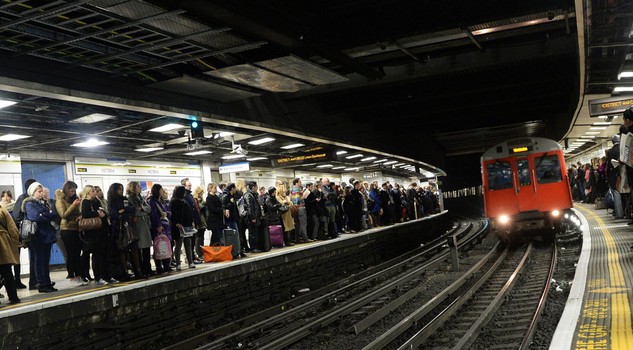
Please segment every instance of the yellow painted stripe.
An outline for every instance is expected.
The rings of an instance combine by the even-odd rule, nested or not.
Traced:
[[[628,350],[633,349],[633,331],[631,319],[631,310],[628,295],[625,291],[619,291],[611,294],[611,303],[610,308],[611,318],[610,337],[611,349],[618,350]],[[621,265],[619,254],[616,248],[614,239],[611,233],[606,229],[604,221],[593,212],[580,207],[583,212],[593,217],[598,223],[605,240],[607,247],[607,260],[609,272],[609,287],[613,288],[622,287],[626,287],[624,275]]]

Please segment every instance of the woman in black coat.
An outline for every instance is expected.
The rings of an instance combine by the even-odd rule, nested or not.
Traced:
[[[107,221],[105,219],[106,215],[96,195],[96,191],[92,185],[86,185],[83,190],[82,194],[81,209],[81,215],[84,219],[99,217],[101,221],[101,227],[94,230],[87,230],[82,232],[83,244],[83,254],[92,254],[92,267],[95,281],[97,285],[105,285],[109,283],[117,283],[118,281],[110,277],[109,260],[109,242]],[[83,276],[82,281],[82,285],[88,281],[87,276]],[[83,266],[82,271],[87,272],[89,267]]]
[[[224,212],[221,199],[218,195],[218,189],[216,183],[210,183],[207,188],[208,194],[206,200],[206,205],[208,213],[207,220],[207,228],[212,231],[210,246],[217,242],[222,243],[223,239],[222,235],[224,226]]]
[[[280,217],[280,210],[282,206],[280,202],[276,199],[276,188],[271,186],[268,190],[264,200],[265,216],[268,225],[283,225]],[[288,209],[286,205],[286,212]]]
[[[172,237],[175,242],[175,250],[176,270],[181,271],[181,265],[180,256],[183,243],[184,243],[187,260],[189,264],[189,268],[195,268],[193,261],[193,236],[187,237],[183,237],[182,234],[186,226],[192,228],[195,226],[193,220],[193,212],[188,204],[184,199],[186,189],[182,186],[176,186],[173,191],[172,198],[169,205],[172,211],[171,226]]]

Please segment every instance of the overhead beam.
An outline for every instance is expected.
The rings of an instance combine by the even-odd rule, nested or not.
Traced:
[[[233,28],[234,30],[250,37],[266,40],[267,42],[276,44],[291,51],[296,50],[303,50],[315,53],[330,61],[340,65],[372,80],[382,78],[385,74],[375,69],[354,59],[339,51],[306,39],[295,37],[274,29],[269,25],[242,15],[226,8],[215,2],[189,0],[185,0],[176,2],[168,0],[151,0],[150,2],[166,9],[170,9],[179,8],[184,9],[202,19],[212,23],[218,23]]]

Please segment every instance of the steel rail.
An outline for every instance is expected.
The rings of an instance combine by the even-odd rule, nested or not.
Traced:
[[[370,350],[381,349],[387,346],[420,320],[427,315],[443,302],[447,299],[469,280],[475,274],[482,269],[484,265],[490,261],[496,253],[501,243],[497,242],[493,248],[476,264],[459,278],[437,295],[403,319],[397,324],[388,330],[363,348],[363,350]],[[441,312],[428,324],[405,343],[401,348],[413,348],[413,346],[408,346],[409,343],[416,344],[415,348],[426,339],[449,318],[452,316],[452,311],[457,309],[468,300],[468,297],[474,293],[480,285],[484,283],[487,278],[492,275],[497,268],[503,261],[507,255],[508,249],[506,248],[497,258],[495,262],[473,287],[461,295],[457,296],[453,302]]]
[[[359,287],[366,283],[373,283],[376,278],[401,268],[424,255],[441,248],[445,244],[445,240],[440,236],[433,244],[425,246],[422,252],[376,273],[363,278],[358,281],[328,293],[288,311],[273,316],[263,321],[256,323],[200,347],[197,349],[213,349],[224,348],[227,342],[238,337],[244,338],[260,332],[264,329],[268,328],[321,303],[340,294]],[[298,329],[295,324],[295,330],[281,337],[277,336],[270,340],[262,349],[279,346],[280,341],[289,345],[312,333],[314,329],[327,325],[347,313],[387,293],[394,288],[394,286],[416,277],[434,264],[441,262],[448,254],[448,249],[439,254],[437,258],[418,268],[403,277],[388,283],[378,290],[360,299],[356,299],[345,307],[335,311],[328,316],[321,317]],[[487,230],[488,222],[484,220],[478,231],[463,242],[460,247],[467,244]],[[170,347],[165,349],[183,349],[186,342],[191,345],[196,343],[186,341]],[[471,221],[461,232],[465,234],[472,230],[473,226]],[[199,341],[208,338],[209,331],[196,337]],[[448,232],[456,232],[461,227],[457,226]],[[259,346],[260,342],[257,342],[254,346]]]
[[[557,247],[554,242],[552,249],[553,249],[552,256],[550,263],[550,268],[548,274],[541,297],[536,311],[524,338],[519,348],[520,350],[525,349],[529,349],[529,347],[535,332],[536,332],[538,322],[541,316],[546,303],[550,288],[553,275],[556,268],[557,262]]]

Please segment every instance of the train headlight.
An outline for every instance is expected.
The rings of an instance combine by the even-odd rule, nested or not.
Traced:
[[[558,210],[553,210],[551,213],[552,216],[555,217],[559,217],[560,215],[560,211]]]
[[[505,215],[501,215],[498,220],[499,223],[504,225],[510,222],[510,220],[509,216]]]
[[[565,219],[569,219],[569,214],[566,214],[564,215]]]

